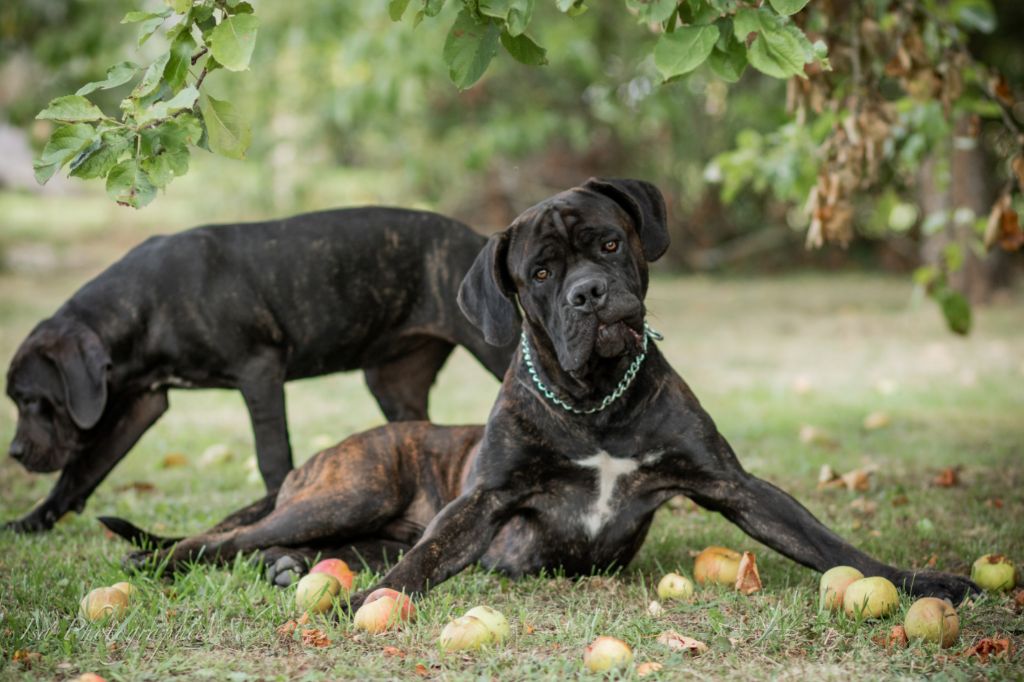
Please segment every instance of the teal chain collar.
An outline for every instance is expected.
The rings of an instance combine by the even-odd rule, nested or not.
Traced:
[[[636,356],[626,371],[624,377],[610,394],[604,397],[596,407],[581,409],[572,405],[560,397],[544,384],[540,378],[533,361],[528,341],[525,332],[521,332],[521,346],[526,367],[535,385],[542,395],[556,405],[567,411],[577,414],[592,414],[602,411],[623,395],[634,379],[647,354],[649,339],[662,340],[663,336],[648,325],[645,320],[644,325],[641,353]]]

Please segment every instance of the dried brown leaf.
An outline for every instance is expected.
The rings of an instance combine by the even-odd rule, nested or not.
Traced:
[[[985,506],[996,509],[1002,509],[1004,505],[1002,498],[996,497],[986,499]]]
[[[1022,192],[1024,192],[1024,155],[1018,154],[1012,159],[1011,164],[1012,169],[1017,178],[1018,184]]]
[[[638,664],[636,672],[639,677],[643,677],[654,673],[660,671],[664,668],[663,664],[655,662],[645,662]]]
[[[887,649],[900,648],[905,648],[908,644],[908,637],[904,628],[902,625],[891,626],[890,631],[886,634],[881,634],[871,638],[874,643]]]
[[[415,674],[419,676],[424,677],[429,676],[429,670],[423,663],[417,663],[414,669]]]
[[[755,555],[751,552],[744,552],[741,558],[738,569],[737,578],[735,584],[735,589],[745,595],[749,595],[761,590],[763,586],[757,568]]]
[[[708,646],[704,643],[698,640],[684,636],[673,630],[667,630],[659,635],[656,641],[661,644],[673,650],[690,652],[696,655],[708,651]]]
[[[976,657],[980,659],[982,663],[986,663],[989,657],[1004,657],[1008,659],[1012,657],[1013,651],[1009,638],[983,638],[974,645],[964,650],[960,655],[966,657]]]
[[[31,668],[33,664],[41,660],[42,656],[39,652],[35,652],[24,649],[19,649],[14,652],[12,659],[13,662],[22,664],[26,668]]]
[[[396,657],[402,659],[406,658],[407,653],[393,646],[385,646],[382,651],[385,656]]]
[[[188,465],[188,458],[183,453],[177,452],[173,452],[165,455],[161,462],[161,467],[166,469],[183,467]]]
[[[293,619],[287,621],[276,629],[278,635],[283,638],[291,638],[298,626],[297,622]]]
[[[301,630],[301,640],[303,645],[313,647],[322,648],[330,646],[331,641],[323,631],[319,629],[312,628]]]
[[[945,467],[933,480],[933,484],[938,487],[956,487],[959,483],[959,471],[960,467]]]

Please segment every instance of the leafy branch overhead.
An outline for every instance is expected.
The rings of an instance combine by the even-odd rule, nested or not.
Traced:
[[[627,10],[640,23],[660,34],[653,48],[654,64],[666,82],[684,75],[705,63],[720,77],[729,82],[737,81],[749,62],[758,71],[777,78],[803,77],[806,63],[828,68],[824,43],[813,44],[789,17],[807,6],[808,0],[773,0],[767,4],[745,0],[625,0]],[[480,0],[465,2],[448,34],[443,55],[452,81],[461,89],[469,88],[482,77],[501,44],[513,58],[525,64],[534,66],[546,64],[546,51],[526,32],[534,16],[535,0]],[[417,26],[423,19],[438,16],[446,0],[424,0],[411,21]],[[554,0],[557,9],[573,18],[588,10],[585,0]],[[391,18],[398,22],[406,13],[410,0],[391,0],[389,8]]]
[[[166,0],[167,7],[157,12],[129,11],[121,23],[138,25],[138,45],[142,46],[163,28],[168,47],[146,66],[125,60],[109,68],[104,79],[84,85],[75,94],[57,97],[36,118],[58,124],[34,165],[37,182],[46,183],[59,169],[69,166],[69,175],[84,179],[105,178],[107,194],[119,204],[140,208],[151,202],[157,191],[188,171],[191,147],[199,147],[232,158],[243,158],[251,139],[251,129],[230,102],[219,100],[201,91],[205,78],[216,69],[243,71],[248,69],[260,23],[250,4],[236,0]],[[109,116],[86,97],[94,92],[121,87],[135,81],[135,86],[120,103],[120,116]]]

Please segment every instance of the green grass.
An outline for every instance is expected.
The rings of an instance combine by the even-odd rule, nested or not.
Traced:
[[[316,622],[333,642],[325,649],[308,648],[275,632],[292,614],[290,591],[268,587],[255,568],[240,560],[230,569],[199,568],[168,582],[133,576],[141,592],[126,620],[99,627],[77,619],[78,600],[90,589],[126,578],[119,563],[128,546],[104,536],[94,516],[115,513],[163,533],[196,532],[262,491],[252,472],[251,435],[241,399],[235,392],[173,392],[171,410],[92,497],[84,515],[68,517],[49,535],[26,537],[0,534],[0,679],[66,679],[88,670],[113,680],[200,679],[228,680],[415,679],[418,664],[434,679],[581,678],[581,650],[597,634],[617,635],[634,645],[637,661],[658,661],[666,667],[651,679],[709,678],[890,679],[917,677],[1022,679],[1019,660],[980,663],[923,645],[890,652],[870,641],[900,619],[862,624],[816,612],[817,576],[747,538],[720,517],[684,504],[661,509],[640,556],[621,574],[574,581],[553,575],[514,582],[479,570],[466,571],[420,601],[418,623],[396,634],[358,635],[347,620]],[[664,350],[704,403],[749,469],[790,491],[842,535],[887,562],[966,573],[976,556],[996,549],[1024,562],[1023,430],[1024,364],[1020,351],[1024,314],[1021,297],[978,312],[976,331],[968,340],[948,336],[931,304],[915,305],[905,279],[805,274],[768,281],[656,277],[649,300],[652,325],[665,333]],[[0,357],[6,361],[35,321],[51,313],[76,287],[150,229],[129,223],[71,232],[75,240],[55,269],[14,267],[0,274]],[[358,374],[297,382],[287,388],[292,442],[300,461],[327,443],[382,421]],[[647,612],[657,578],[671,568],[690,574],[693,554],[711,543],[755,551],[766,589],[750,598],[715,590],[700,590],[692,603],[671,605],[657,618]],[[432,416],[441,423],[483,421],[498,385],[461,351],[450,361],[433,393]],[[508,645],[474,654],[442,656],[435,643],[447,620],[482,602],[503,610],[514,626]],[[953,654],[986,636],[1008,636],[1018,650],[1024,645],[1024,624],[1007,596],[985,596],[959,609],[963,634]],[[20,515],[48,491],[54,477],[30,475],[6,457],[0,464],[0,519]],[[879,466],[868,493],[816,489],[818,469],[825,463],[843,472],[867,463]],[[668,653],[654,639],[668,628],[712,644],[712,651],[698,658]],[[838,443],[832,448],[801,444],[797,434],[804,423],[826,429]],[[226,444],[236,455],[225,463],[200,467],[200,454],[212,444]],[[961,464],[962,486],[946,489],[931,485],[941,468]],[[0,441],[8,443],[17,414],[8,400],[0,408]],[[866,432],[861,420],[876,409],[891,415],[890,427]],[[168,452],[184,452],[190,465],[164,470],[159,463]],[[850,507],[861,496],[878,507],[867,516]],[[16,649],[42,654],[27,664],[11,661]],[[405,657],[386,655],[385,646],[396,647]],[[364,571],[358,584],[373,583]]]

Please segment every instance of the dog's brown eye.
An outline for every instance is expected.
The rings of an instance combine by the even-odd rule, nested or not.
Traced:
[[[533,276],[536,281],[543,281],[548,278],[550,273],[547,269],[540,269],[535,272]]]
[[[615,240],[611,240],[602,244],[602,250],[607,253],[613,253],[617,251],[619,247],[619,241]]]

